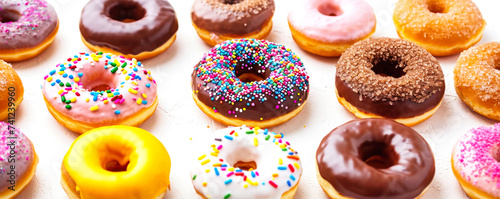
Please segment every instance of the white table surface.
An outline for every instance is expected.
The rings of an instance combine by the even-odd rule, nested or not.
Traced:
[[[143,61],[145,67],[151,71],[158,84],[159,105],[153,116],[140,126],[155,135],[165,146],[171,157],[171,189],[164,198],[199,198],[192,187],[188,163],[201,152],[189,149],[202,143],[214,131],[225,127],[206,116],[194,103],[191,96],[190,79],[193,67],[209,48],[197,35],[190,22],[190,8],[193,0],[169,0],[175,9],[179,22],[178,38],[167,51],[154,58]],[[55,7],[60,19],[60,29],[53,44],[42,54],[32,59],[12,64],[22,80],[25,88],[24,100],[18,108],[15,125],[19,128],[33,141],[40,159],[34,179],[17,198],[68,198],[60,185],[60,166],[64,155],[73,141],[79,135],[64,128],[49,114],[44,103],[40,85],[44,75],[50,71],[54,65],[79,52],[91,52],[80,40],[79,21],[81,11],[87,0],[49,0]],[[294,0],[276,0],[276,11],[273,19],[274,26],[268,40],[283,44],[291,49],[302,58],[310,78],[310,96],[302,112],[288,122],[269,129],[276,132],[282,132],[300,154],[304,170],[295,198],[327,198],[317,182],[315,167],[315,152],[322,138],[335,127],[356,118],[337,102],[334,92],[334,75],[337,58],[325,58],[313,55],[301,50],[293,40],[287,22],[287,15]],[[413,127],[417,131],[428,141],[434,153],[436,162],[436,174],[430,187],[423,198],[467,198],[453,176],[450,166],[451,150],[457,139],[470,128],[482,125],[491,125],[495,122],[471,111],[456,95],[453,84],[453,68],[459,55],[438,58],[446,77],[446,90],[444,100],[441,106],[431,118]],[[492,41],[500,41],[500,2],[492,0],[475,0],[488,24],[480,44]],[[377,19],[377,29],[373,37],[398,37],[393,24],[392,17],[395,0],[369,0],[375,11]]]

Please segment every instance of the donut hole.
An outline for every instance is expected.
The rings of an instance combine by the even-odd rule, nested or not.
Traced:
[[[446,6],[441,3],[437,1],[429,1],[427,4],[427,9],[431,12],[437,14],[441,14],[446,13]]]
[[[338,16],[339,16],[343,14],[343,12],[338,6],[330,4],[323,4],[318,7],[318,11],[322,14],[328,16],[333,16],[331,17]]]
[[[225,4],[232,5],[237,4],[242,2],[245,0],[223,0],[222,4],[223,3]]]
[[[17,22],[22,16],[18,11],[9,9],[3,9],[5,10],[0,9],[0,22],[2,23]]]
[[[493,67],[498,70],[500,70],[500,55],[496,56],[495,56],[493,60]]]
[[[236,68],[234,72],[239,80],[246,83],[252,82],[259,81],[266,79],[269,77],[269,73],[267,70],[263,69],[258,69],[258,67],[251,67],[253,66],[247,67],[243,67],[241,66]]]
[[[226,159],[229,165],[235,168],[238,168],[244,170],[253,170],[257,169],[259,160],[258,150],[257,152],[256,147],[251,147],[239,146],[241,147],[236,147],[231,153],[227,155]]]
[[[360,146],[358,150],[359,156],[363,162],[372,167],[376,169],[385,169],[395,165],[399,159],[399,156],[395,152],[393,146],[385,143],[379,142],[365,142]]]
[[[376,61],[371,69],[375,74],[386,77],[388,76],[396,78],[399,78],[405,75],[406,73],[404,70],[405,66],[400,66],[399,62],[387,60],[379,60],[381,61]]]
[[[108,171],[115,172],[127,171],[128,163],[129,165],[130,161],[127,161],[124,165],[120,165],[120,163],[116,160],[112,160],[105,163],[104,169]]]
[[[91,71],[87,71],[83,77],[80,81],[81,83],[83,88],[89,91],[94,91],[96,92],[109,90],[115,88],[117,84],[115,84],[114,79],[114,77],[112,73],[102,73]]]
[[[145,17],[146,13],[146,9],[139,4],[139,3],[131,1],[120,1],[120,2],[110,8],[107,14],[108,17],[114,20],[123,22],[128,23],[134,22],[140,20]]]
[[[239,168],[242,170],[249,171],[249,170],[253,170],[257,169],[257,165],[255,161],[246,162],[240,161],[239,161],[232,165],[234,166],[232,167]]]

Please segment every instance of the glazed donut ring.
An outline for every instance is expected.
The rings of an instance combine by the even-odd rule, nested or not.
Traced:
[[[435,56],[444,56],[458,53],[472,46],[481,40],[486,23],[483,19],[481,13],[472,0],[399,0],[396,4],[393,16],[393,20],[396,27],[397,32],[401,38],[409,41],[421,46]]]
[[[53,7],[44,0],[10,0],[6,1],[0,1],[0,59],[11,62],[27,60],[40,54],[52,44],[58,31],[59,21],[56,13]]]
[[[243,125],[258,126],[264,128],[277,125],[287,121],[292,118],[300,112],[307,100],[309,88],[309,77],[299,57],[289,49],[281,45],[263,40],[245,39],[228,40],[216,46],[206,53],[193,70],[192,79],[193,98],[200,109],[215,120],[230,126],[239,126]]]
[[[417,124],[428,118],[437,110],[444,96],[445,85],[444,76],[438,61],[429,53],[422,48],[405,40],[386,38],[373,38],[358,42],[345,52],[338,61],[335,80],[338,101],[358,118],[380,117],[389,118],[410,126]]]
[[[80,30],[83,43],[94,52],[106,52],[130,58],[141,60],[153,57],[159,54],[169,48],[175,40],[178,27],[178,23],[174,9],[167,0],[129,0],[125,1],[107,0],[90,0],[82,11],[80,22]]]
[[[204,41],[209,45],[214,46],[227,40],[242,38],[265,39],[272,29],[272,19],[275,8],[274,0],[195,0],[191,12],[192,24],[200,37]]]
[[[289,142],[283,139],[283,134],[271,132],[266,129],[243,127],[233,127],[220,130],[214,135],[215,139],[211,141],[212,146],[208,151],[197,154],[197,159],[191,172],[192,182],[197,193],[203,198],[258,198],[291,199],[295,195],[303,170],[300,158],[297,151],[294,150]]]
[[[435,164],[433,154],[425,139],[411,128],[392,120],[371,118],[354,120],[346,123],[334,129],[323,138],[316,154],[318,173],[318,179],[325,192],[332,198],[361,198],[365,199],[376,198],[419,198],[425,191],[433,179],[435,171]]]
[[[454,69],[454,77],[455,89],[458,95],[462,100],[466,104],[474,111],[491,119],[500,120],[500,75],[498,70],[500,67],[500,42],[491,42],[479,46],[473,47],[461,54]]]
[[[15,111],[20,103],[23,101],[24,95],[24,89],[23,84],[20,78],[11,65],[1,60],[0,61],[0,121],[2,121],[15,118]]]
[[[62,163],[61,170],[61,184],[65,191],[71,199],[87,198],[116,198],[125,199],[144,198],[159,199],[163,198],[170,184],[169,177],[171,164],[169,154],[161,142],[154,136],[148,132],[139,128],[124,126],[108,126],[92,130],[78,137],[73,143],[66,154]]]

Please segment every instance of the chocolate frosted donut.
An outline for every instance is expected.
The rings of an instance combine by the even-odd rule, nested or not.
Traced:
[[[176,36],[175,34],[178,28],[178,24],[175,12],[173,8],[167,1],[160,0],[91,0],[83,9],[80,22],[80,30],[83,42],[93,51],[100,51],[123,55],[128,58],[145,59],[152,57],[166,50],[173,42]]]
[[[359,199],[392,198],[416,198],[421,196],[434,177],[435,169],[435,164],[432,151],[427,143],[419,134],[409,127],[388,119],[371,118],[354,120],[346,123],[334,129],[324,137],[316,153],[319,183],[328,195],[332,198],[355,198]]]
[[[337,64],[336,77],[336,89],[339,102],[359,118],[376,117],[391,118],[409,126],[417,124],[431,116],[437,109],[444,95],[445,87],[444,76],[438,61],[429,53],[419,46],[401,39],[383,38],[376,38],[362,41],[355,44],[342,55]]]
[[[192,9],[191,16],[193,24],[199,35],[204,41],[211,45],[214,45],[230,39],[241,38],[251,38],[264,39],[268,34],[272,27],[272,23],[271,19],[275,10],[274,0],[195,0]]]

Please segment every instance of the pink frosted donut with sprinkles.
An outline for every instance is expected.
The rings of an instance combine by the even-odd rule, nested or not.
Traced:
[[[57,15],[53,7],[44,0],[0,0],[0,59],[11,62],[25,60],[33,57],[44,51],[54,40],[58,30],[59,22]]]
[[[453,172],[457,180],[461,185],[463,189],[470,198],[500,198],[500,123],[493,126],[480,127],[472,129],[460,138],[453,149],[451,162]]]
[[[42,89],[47,108],[57,121],[74,132],[83,133],[97,127],[113,125],[119,125],[138,126],[153,114],[158,104],[156,82],[152,77],[150,71],[144,69],[142,63],[136,60],[122,57],[107,53],[97,52],[99,53],[83,53],[67,58],[66,62],[56,64],[55,68],[44,77]]]
[[[0,194],[0,198],[13,198],[17,195],[28,185],[35,173],[38,162],[38,157],[34,149],[34,147],[31,141],[13,125],[6,123],[0,121]]]
[[[192,182],[197,193],[203,198],[257,198],[261,199],[268,198],[293,198],[298,186],[303,171],[301,162],[297,152],[291,147],[290,142],[283,140],[283,134],[271,132],[266,129],[254,128],[242,126],[240,127],[233,127],[220,130],[215,133],[210,149],[198,157],[191,172]]]
[[[192,85],[194,101],[203,112],[215,120],[230,126],[257,126],[265,128],[283,123],[297,115],[302,109],[307,99],[309,91],[309,78],[301,60],[298,56],[285,46],[264,40],[246,39],[235,39],[217,45],[206,53],[201,60],[195,67],[192,76]]]

